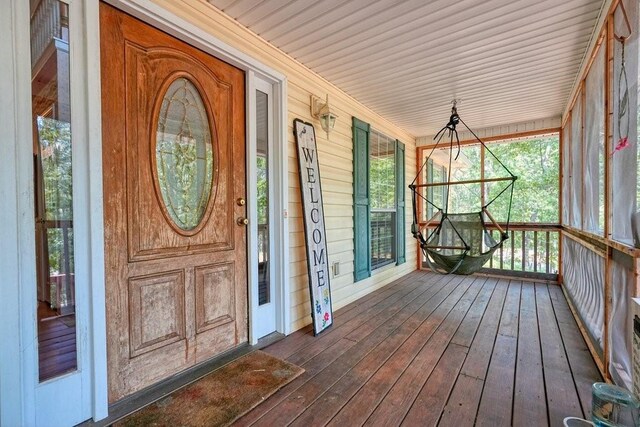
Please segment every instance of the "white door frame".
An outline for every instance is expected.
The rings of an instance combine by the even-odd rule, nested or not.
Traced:
[[[2,251],[0,266],[3,276],[0,304],[0,397],[0,425],[36,425],[37,400],[51,397],[46,388],[39,386],[36,342],[36,290],[34,200],[31,144],[21,143],[32,140],[29,2],[24,0],[2,0],[4,13],[0,14],[0,93],[4,94],[0,108],[0,157],[5,162],[0,169],[0,197],[6,202],[0,212],[0,239]],[[70,408],[90,408],[85,418],[102,419],[108,415],[108,392],[107,383],[102,168],[99,0],[71,0],[71,48],[76,56],[71,59],[72,87],[72,113],[78,116],[72,126],[75,144],[73,153],[74,193],[74,218],[76,231],[76,283],[87,282],[86,290],[80,289],[78,314],[78,344],[88,356],[78,361],[82,372],[88,374],[88,380],[83,380],[81,402],[65,397]],[[287,110],[287,80],[284,75],[221,41],[195,25],[154,4],[151,0],[106,0],[111,4],[166,32],[247,72],[247,86],[251,87],[251,78],[256,75],[273,84],[276,141],[273,154],[278,161],[270,196],[275,206],[274,224],[278,224],[273,257],[276,269],[277,331],[286,334],[290,332],[288,223]],[[247,102],[247,127],[252,121],[251,105]],[[250,342],[257,342],[250,326]]]
[[[278,220],[282,216],[277,214],[282,211],[282,204],[287,202],[281,198],[283,191],[275,191],[282,178],[282,172],[287,170],[287,152],[279,149],[282,144],[276,144],[277,137],[274,131],[277,124],[277,116],[274,112],[276,105],[274,94],[275,85],[254,72],[249,70],[247,77],[249,114],[247,146],[247,182],[249,229],[248,242],[249,294],[250,324],[250,342],[255,345],[260,337],[274,331],[283,331],[277,327],[278,321],[277,314],[285,311],[282,305],[281,289],[274,285],[284,282],[283,271],[275,261],[281,259],[283,246],[287,246],[283,226],[286,221]],[[270,302],[260,307],[258,291],[259,286],[257,250],[258,246],[257,183],[257,106],[256,91],[264,92],[268,97],[268,177],[269,193],[268,197],[269,241],[269,286],[274,290],[270,295]]]
[[[97,19],[97,2],[85,2],[81,0],[64,0],[70,7],[71,126],[73,142],[73,195],[76,314],[76,331],[78,355],[76,371],[39,383],[37,343],[37,302],[32,141],[30,30],[30,2],[19,0],[5,0],[0,32],[0,60],[3,78],[0,86],[9,102],[3,102],[0,122],[7,140],[0,144],[0,152],[10,167],[1,169],[0,194],[10,207],[0,214],[0,238],[3,245],[0,268],[5,277],[3,296],[0,300],[0,338],[3,343],[0,356],[0,425],[61,425],[106,416],[106,382],[95,372],[106,371],[106,341],[104,315],[104,299],[102,181],[102,169],[100,104],[89,100],[100,99],[99,68],[96,64],[99,54],[91,48],[99,41],[98,27],[90,24]]]

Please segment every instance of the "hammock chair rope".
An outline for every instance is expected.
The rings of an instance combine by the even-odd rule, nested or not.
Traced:
[[[506,166],[465,123],[457,113],[456,102],[454,99],[449,121],[434,137],[435,143],[411,184],[413,217],[412,234],[417,239],[424,254],[427,263],[432,270],[452,274],[472,274],[480,269],[509,236],[509,227],[513,197],[514,184],[517,178]],[[508,176],[496,178],[485,178],[461,181],[451,181],[453,160],[457,160],[461,151],[457,127],[459,123],[463,125],[506,172]],[[509,182],[506,186],[487,202],[482,205],[479,212],[450,213],[448,209],[451,186],[455,185],[474,184],[484,184],[490,182]],[[447,181],[439,183],[416,184],[417,180],[445,135],[449,138],[449,158],[447,174]],[[505,194],[509,190],[509,199],[506,224],[504,229],[497,223],[489,212],[488,207]],[[419,189],[437,186],[446,187],[443,197],[443,206],[439,206],[427,196],[422,195]],[[417,204],[421,199],[431,206],[437,212],[421,227],[418,217]],[[493,238],[486,224],[488,219],[501,234],[498,242]],[[435,222],[435,217],[439,217],[439,221],[433,230],[425,237],[422,232]],[[454,143],[457,147],[457,154],[453,157]]]

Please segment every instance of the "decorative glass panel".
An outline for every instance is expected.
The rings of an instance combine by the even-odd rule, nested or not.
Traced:
[[[45,381],[77,370],[77,342],[76,335],[73,194],[73,178],[72,163],[74,140],[71,123],[70,74],[69,6],[57,0],[44,0],[39,2],[31,2],[32,101],[34,133],[33,150],[35,213],[35,253],[36,259],[38,355],[39,381]]]
[[[209,120],[203,101],[196,87],[187,79],[182,77],[175,80],[169,87],[163,99],[158,120],[156,139],[156,155],[158,182],[163,199],[169,216],[178,227],[187,231],[196,228],[204,216],[211,193],[213,174],[213,154]]]
[[[270,233],[269,220],[269,128],[268,124],[270,119],[269,114],[269,100],[267,94],[258,90],[256,93],[256,104],[257,118],[256,125],[257,147],[257,191],[258,235],[258,273],[259,277],[258,300],[260,306],[271,302],[270,260],[270,241],[269,237]]]

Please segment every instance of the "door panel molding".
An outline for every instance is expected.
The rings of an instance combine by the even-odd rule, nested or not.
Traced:
[[[138,277],[130,277],[128,285],[128,292],[130,340],[129,345],[131,359],[132,358],[182,340],[186,337],[184,308],[185,282],[184,270],[176,270]]]
[[[125,147],[127,161],[126,176],[127,188],[129,261],[138,261],[206,251],[231,250],[235,248],[233,211],[224,216],[210,216],[215,207],[233,206],[234,195],[231,187],[233,182],[233,144],[225,144],[226,149],[220,149],[220,140],[232,141],[234,137],[233,123],[223,119],[225,111],[233,111],[233,95],[232,86],[221,81],[205,62],[170,48],[144,48],[125,39],[126,101],[126,135],[134,140],[149,142]],[[213,148],[213,185],[205,213],[196,227],[187,232],[179,228],[168,215],[163,198],[159,193],[155,159],[156,133],[159,109],[168,85],[179,76],[189,77],[203,99],[208,116]],[[224,174],[219,173],[219,164],[231,164]],[[160,74],[165,69],[172,69],[169,73]],[[147,228],[153,223],[153,231]]]

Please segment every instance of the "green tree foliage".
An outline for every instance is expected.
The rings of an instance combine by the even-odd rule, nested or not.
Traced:
[[[258,155],[257,160],[257,201],[258,223],[261,224],[268,224],[268,169],[266,156],[262,156]]]
[[[559,140],[557,136],[518,141],[492,143],[488,144],[489,150],[518,178],[515,183],[510,221],[515,222],[540,223],[559,223]],[[550,273],[557,269],[558,255],[558,242],[557,233],[538,233],[534,244],[534,231],[515,232],[512,242],[504,243],[508,248],[503,254],[499,251],[494,254],[493,267],[510,268],[513,259],[514,270],[539,271],[546,271],[546,252],[548,238]],[[484,166],[484,178],[509,177],[508,173],[489,152],[485,151],[483,166],[480,146],[463,146],[458,160],[453,162],[450,179],[452,182],[479,179]],[[453,213],[480,212],[482,184],[477,184],[451,185],[449,189],[448,212]],[[509,208],[509,191],[506,191],[487,208],[498,222],[503,222],[507,220]],[[508,183],[502,182],[484,184],[485,203],[489,202],[501,192]],[[446,191],[441,194],[433,192],[435,204],[444,207]],[[448,164],[444,164],[442,172],[445,181],[449,180]],[[439,182],[434,173],[431,178],[428,173],[426,182]],[[514,249],[513,255],[509,249],[513,243]],[[458,148],[454,147],[453,156],[455,156]],[[448,159],[448,147],[444,158]]]
[[[513,142],[493,143],[488,146],[490,151],[518,178],[515,184],[511,217],[511,222],[528,222],[557,223],[559,208],[559,145],[557,137],[546,137]],[[480,211],[481,205],[481,184],[451,185],[449,192],[449,212],[456,213]],[[480,179],[482,166],[480,146],[464,146],[457,161],[451,171],[451,182]],[[498,221],[506,221],[509,207],[509,191],[506,191],[487,208]],[[508,173],[489,152],[485,152],[484,177],[488,178],[509,177]],[[487,203],[498,195],[505,187],[507,182],[485,183],[485,199]],[[445,164],[445,181],[447,172]],[[456,153],[454,146],[454,158]]]
[[[51,221],[72,221],[73,217],[72,188],[72,155],[71,132],[69,123],[39,116],[36,121],[37,125],[42,173],[42,182],[44,194],[44,220]],[[50,274],[58,274],[64,271],[64,230],[60,227],[47,229],[47,234]],[[70,258],[69,262],[71,271],[73,273],[73,235],[71,227],[67,236]]]
[[[518,178],[515,184],[511,217],[511,222],[558,223],[559,219],[559,144],[558,137],[548,137],[490,145],[490,149]],[[496,219],[506,219],[508,207],[508,194],[506,193],[489,208]],[[489,177],[506,174],[488,153],[485,157],[485,176]],[[488,185],[487,201],[496,196],[505,185]]]
[[[372,155],[370,159],[370,187],[371,209],[391,209],[395,208],[395,149],[391,149],[389,153],[381,154],[376,156]]]

